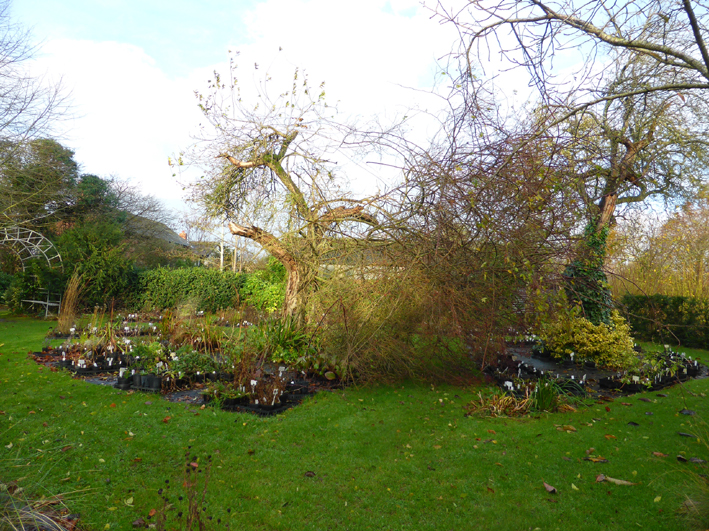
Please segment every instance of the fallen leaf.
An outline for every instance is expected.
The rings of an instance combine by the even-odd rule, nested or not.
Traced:
[[[132,522],[132,526],[136,528],[146,527],[146,523],[144,519],[142,518],[140,518]]]
[[[7,445],[5,445],[6,448],[11,449],[13,447],[13,443],[11,442]]]
[[[576,428],[571,425],[564,425],[556,429],[560,431],[565,431],[568,433],[577,431]]]
[[[641,426],[638,423],[631,421],[627,423],[630,426],[636,427]]]
[[[494,493],[495,491],[491,488],[488,486],[487,489],[488,491]]]
[[[602,457],[598,456],[599,457],[593,456],[589,456],[582,459],[588,461],[595,463],[606,463],[609,461],[608,460]]]
[[[486,431],[491,434],[495,434],[497,433],[493,430],[490,429]]]
[[[687,462],[687,460],[684,456],[680,455],[679,455],[675,458],[680,462]]]
[[[166,417],[161,420],[165,423],[168,423],[171,418],[170,416],[166,416]]]
[[[601,482],[605,481],[616,485],[627,486],[637,485],[637,483],[633,483],[628,481],[609,477],[601,474],[596,479],[597,482]]]
[[[650,399],[643,397],[639,398],[638,400],[645,402],[651,403],[654,402]]]
[[[662,397],[668,397],[668,395],[666,394],[659,393],[655,396]]]
[[[572,483],[571,486],[572,490],[577,491],[580,489]]]
[[[653,455],[657,457],[668,457],[668,454],[666,454],[659,452],[652,452],[652,456]]]
[[[626,406],[630,406],[634,405],[632,403],[622,402],[621,401],[621,405]]]
[[[306,477],[314,477],[316,475],[315,472],[311,471],[306,471],[304,475]]]
[[[133,497],[129,497],[128,499],[124,500],[125,505],[130,506],[132,506],[134,501]]]
[[[191,466],[196,469],[197,468],[199,467],[198,463],[194,462],[191,462],[190,465]]]
[[[605,405],[605,409],[608,413],[609,412],[611,411],[610,407],[606,406]]]
[[[679,411],[680,414],[692,416],[696,414],[695,411],[686,409],[683,409]]]
[[[617,437],[613,435],[609,434],[607,434],[603,436],[605,437],[605,438],[610,440],[611,439],[617,439]]]
[[[441,447],[440,445],[439,445],[434,445],[433,448],[437,450],[442,448]]]
[[[111,403],[109,407],[111,408],[115,408],[117,407],[115,403]]]
[[[658,497],[655,497],[653,501],[656,503],[661,501],[662,497],[660,496],[656,496]]]
[[[142,458],[135,458],[134,457],[133,462],[142,462]]]
[[[697,464],[705,464],[706,462],[706,461],[696,457],[692,457],[688,460],[691,462]]]
[[[697,436],[689,433],[679,432],[678,431],[678,435],[685,437],[693,438],[697,438]]]
[[[154,509],[151,509],[149,512],[149,517],[151,517],[151,518],[158,512]]]
[[[550,485],[545,482],[543,482],[544,486],[547,491],[547,492],[555,494],[557,493],[557,489],[554,487]]]

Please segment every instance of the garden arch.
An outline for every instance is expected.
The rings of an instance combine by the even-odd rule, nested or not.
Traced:
[[[58,266],[63,270],[63,265],[61,256],[55,246],[39,232],[22,227],[16,226],[7,228],[0,228],[0,244],[10,249],[21,261],[23,270],[29,260],[43,257],[51,267]]]
[[[44,259],[50,267],[58,267],[63,271],[63,264],[61,256],[51,241],[38,232],[24,227],[14,226],[15,227],[0,228],[0,245],[4,246],[17,256],[21,263],[24,272],[28,260],[37,259]],[[61,295],[57,296],[47,291],[35,295],[34,299],[23,300],[23,302],[42,305],[45,310],[45,317],[48,316],[50,307],[57,307],[57,314],[61,307]]]

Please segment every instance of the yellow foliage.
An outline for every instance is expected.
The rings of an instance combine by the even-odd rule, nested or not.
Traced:
[[[567,359],[574,353],[574,360],[584,361],[590,360],[601,366],[628,369],[638,362],[633,349],[634,341],[630,334],[630,327],[618,311],[614,310],[611,315],[611,325],[601,324],[595,325],[580,315],[576,308],[568,312],[563,312],[553,321],[545,326],[540,336],[544,343],[545,351],[553,357]]]

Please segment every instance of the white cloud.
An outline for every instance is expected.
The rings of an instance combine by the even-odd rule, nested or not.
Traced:
[[[66,40],[55,40],[46,44],[36,67],[39,71],[46,70],[51,77],[61,76],[74,104],[67,131],[61,141],[76,151],[75,157],[84,172],[98,174],[102,176],[115,175],[141,184],[145,192],[156,195],[172,205],[180,201],[181,190],[167,164],[167,157],[189,140],[187,133],[189,127],[197,118],[193,96],[185,80],[170,80],[163,74],[158,65],[139,48],[125,43]]]
[[[441,28],[416,2],[405,0],[389,2],[374,0],[346,3],[323,0],[267,0],[258,4],[247,19],[249,34],[244,42],[235,42],[232,49],[242,51],[243,71],[259,80],[267,70],[274,78],[274,86],[280,88],[279,80],[289,81],[296,66],[308,72],[312,85],[325,80],[329,101],[339,100],[341,109],[350,114],[365,116],[376,114],[385,119],[404,113],[408,107],[432,104],[421,94],[404,87],[425,88],[431,85],[435,58],[447,52],[455,37],[447,27]],[[176,79],[166,75],[160,65],[140,48],[129,43],[70,40],[52,40],[43,45],[43,55],[37,62],[37,68],[53,77],[62,76],[65,84],[72,92],[75,118],[63,142],[74,150],[84,172],[119,176],[140,184],[145,192],[157,196],[173,207],[179,206],[182,191],[167,164],[167,157],[190,145],[190,136],[200,119],[193,93],[196,88],[204,90],[213,70],[226,71],[227,49],[224,64],[205,66]],[[253,63],[259,63],[259,70],[253,70]]]

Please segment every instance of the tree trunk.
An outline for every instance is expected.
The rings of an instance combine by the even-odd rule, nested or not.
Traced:
[[[305,313],[305,297],[313,276],[308,265],[304,264],[296,259],[275,236],[255,226],[245,227],[229,222],[229,228],[232,234],[248,238],[256,242],[283,264],[288,274],[284,303],[282,312],[284,317],[292,317],[298,325],[304,323]]]
[[[599,215],[597,219],[595,231],[599,233],[604,227],[608,226],[613,215],[616,207],[618,196],[617,192],[604,195],[599,205]]]

